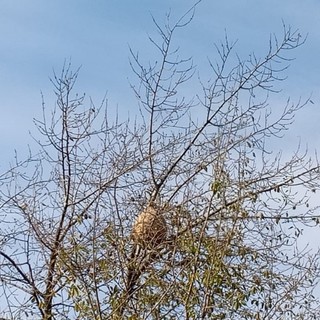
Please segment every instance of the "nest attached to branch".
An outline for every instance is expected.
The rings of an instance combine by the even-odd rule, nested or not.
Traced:
[[[132,231],[131,238],[133,239],[134,243],[139,245],[144,248],[148,248],[151,249],[156,247],[163,243],[166,239],[167,235],[167,226],[161,210],[151,203],[147,208],[140,213],[135,222],[133,226]]]

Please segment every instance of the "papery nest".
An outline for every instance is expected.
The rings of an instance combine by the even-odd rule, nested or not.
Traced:
[[[135,222],[132,229],[131,238],[133,239],[134,243],[139,245],[144,248],[148,248],[151,249],[156,247],[163,243],[166,239],[167,235],[167,227],[165,219],[164,219],[162,210],[154,205],[155,204],[150,204],[140,213]]]

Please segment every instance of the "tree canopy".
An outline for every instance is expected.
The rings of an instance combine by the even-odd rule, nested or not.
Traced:
[[[269,105],[270,97],[277,94],[290,61],[289,54],[305,42],[299,33],[284,25],[282,37],[271,37],[268,50],[261,58],[251,54],[246,60],[235,55],[235,45],[226,38],[216,46],[216,53],[208,62],[211,79],[202,79],[191,59],[181,53],[175,43],[176,31],[192,23],[194,7],[173,23],[168,15],[164,27],[154,21],[160,39],[149,38],[158,55],[144,65],[135,50],[130,49],[132,70],[138,80],[131,85],[137,101],[135,116],[123,121],[109,109],[106,98],[98,107],[87,96],[77,94],[76,83],[79,72],[66,62],[61,72],[51,79],[56,99],[52,109],[43,101],[43,117],[34,121],[38,134],[34,136],[39,148],[22,161],[17,157],[11,167],[0,175],[0,291],[3,315],[15,319],[231,319],[316,319],[320,316],[317,297],[313,294],[319,279],[318,254],[299,247],[298,242],[302,226],[317,227],[319,219],[318,206],[311,200],[319,189],[320,175],[318,160],[299,148],[290,156],[272,152],[268,144],[269,139],[282,139],[298,112],[309,101],[294,103],[287,99],[282,107]],[[200,90],[191,85],[198,76]]]

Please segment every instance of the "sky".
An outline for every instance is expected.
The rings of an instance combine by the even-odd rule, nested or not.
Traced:
[[[129,61],[129,47],[143,57],[144,61],[153,60],[154,51],[147,37],[157,37],[156,29],[152,20],[153,16],[161,26],[165,20],[165,15],[169,10],[173,19],[180,16],[195,3],[195,0],[141,0],[137,1],[125,0],[0,0],[0,131],[0,147],[1,153],[0,172],[6,169],[16,149],[22,154],[26,153],[28,144],[33,142],[28,133],[36,134],[32,119],[41,117],[41,92],[49,110],[54,104],[53,88],[49,80],[55,70],[58,74],[65,61],[71,59],[74,69],[81,66],[77,89],[79,93],[86,92],[98,105],[106,93],[111,108],[117,108],[120,114],[134,116],[138,109],[129,83],[138,83],[130,68]],[[294,102],[301,98],[305,99],[312,95],[313,104],[309,104],[296,116],[296,121],[287,137],[288,147],[294,150],[298,142],[308,146],[311,151],[317,148],[317,143],[320,139],[320,130],[318,124],[320,117],[320,58],[320,0],[271,0],[267,1],[247,0],[227,0],[221,1],[204,0],[198,5],[192,23],[177,33],[173,43],[180,48],[183,57],[192,57],[203,79],[209,78],[208,58],[215,62],[216,56],[214,44],[222,41],[226,33],[231,41],[237,41],[236,51],[243,59],[253,52],[262,56],[267,52],[270,34],[276,34],[281,40],[284,23],[294,30],[299,29],[300,34],[307,37],[306,43],[289,55],[293,60],[290,68],[286,73],[288,79],[280,85],[283,90],[277,97],[281,105],[290,96]]]
[[[148,36],[157,34],[151,16],[155,17],[161,25],[164,21],[165,13],[170,10],[173,17],[179,16],[193,4],[193,0],[132,1],[128,0],[47,0],[0,0],[0,108],[1,112],[0,125],[1,140],[0,145],[1,154],[0,169],[5,168],[15,149],[24,151],[30,139],[28,132],[34,132],[33,118],[39,117],[41,110],[41,91],[49,108],[53,105],[52,87],[49,80],[55,69],[58,73],[65,60],[71,59],[74,68],[81,66],[78,90],[91,96],[98,104],[106,92],[110,105],[118,108],[121,112],[131,114],[135,113],[134,98],[128,82],[136,81],[129,67],[129,47],[143,55],[148,60],[153,58]],[[313,143],[315,134],[319,136],[318,124],[320,99],[319,90],[320,79],[318,75],[320,67],[319,55],[320,49],[320,0],[284,0],[280,1],[232,0],[219,1],[203,0],[197,8],[194,20],[187,28],[177,33],[175,41],[185,56],[192,57],[205,78],[208,58],[215,59],[214,44],[222,40],[226,32],[230,40],[238,40],[236,50],[243,58],[253,52],[262,54],[267,51],[270,34],[282,35],[282,23],[299,30],[302,35],[307,35],[307,41],[305,45],[294,52],[292,57],[296,58],[287,74],[289,78],[283,85],[282,97],[290,96],[294,99],[301,97],[306,98],[311,94],[315,104],[306,108],[302,117],[298,117],[292,139],[300,138],[308,144]]]

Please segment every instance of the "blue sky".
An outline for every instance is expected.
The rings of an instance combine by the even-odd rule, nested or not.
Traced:
[[[137,1],[127,0],[0,0],[0,108],[1,112],[0,125],[1,140],[0,145],[2,156],[0,163],[0,171],[4,170],[15,149],[25,151],[27,143],[31,141],[27,131],[35,131],[31,120],[41,114],[41,90],[44,94],[48,108],[54,103],[49,80],[53,69],[59,71],[65,59],[71,58],[75,68],[82,65],[78,86],[79,92],[86,92],[98,103],[107,91],[111,107],[118,106],[120,112],[134,114],[135,108],[133,95],[129,87],[128,79],[134,82],[128,61],[129,53],[128,46],[141,53],[146,59],[153,58],[147,36],[155,34],[151,14],[161,23],[166,12],[171,9],[173,16],[178,16],[195,2],[190,0],[141,0]],[[308,34],[307,44],[290,54],[296,59],[287,73],[289,77],[283,84],[283,93],[279,94],[279,99],[291,96],[297,100],[300,95],[305,98],[312,93],[315,104],[307,107],[303,112],[303,117],[298,117],[292,132],[292,142],[298,137],[315,148],[315,134],[320,137],[318,126],[320,95],[320,58],[320,0],[272,0],[268,1],[246,0],[227,0],[221,1],[203,0],[198,7],[193,22],[185,29],[177,33],[175,43],[180,45],[183,54],[187,57],[192,56],[204,78],[208,77],[206,57],[215,58],[214,43],[223,39],[226,29],[230,40],[238,40],[236,51],[243,57],[254,51],[259,55],[267,50],[269,37],[272,32],[282,36],[282,20],[294,29],[298,28],[303,36]]]

